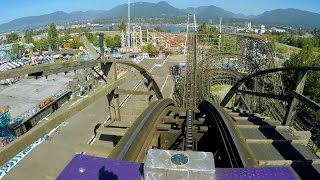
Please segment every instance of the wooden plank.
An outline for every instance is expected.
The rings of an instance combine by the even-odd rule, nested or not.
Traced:
[[[126,128],[130,128],[132,125],[132,123],[131,122],[117,121],[110,121],[109,123],[104,126],[109,128],[110,127]]]
[[[5,79],[7,79],[13,77],[23,76],[27,74],[29,74],[38,73],[38,72],[44,76],[52,74],[56,74],[59,73],[72,71],[81,69],[85,69],[95,67],[99,65],[100,63],[104,63],[110,61],[109,59],[104,59],[106,60],[102,60],[82,61],[66,62],[51,64],[42,64],[34,66],[24,66],[24,67],[11,70],[10,71],[0,72],[0,80]]]
[[[180,111],[179,114],[180,117],[183,117],[187,116],[187,112],[185,111]]]
[[[206,118],[199,118],[193,122],[195,123],[193,124],[200,124],[200,125],[204,123],[205,119]]]
[[[172,129],[171,126],[172,128],[171,124],[160,124],[157,126],[157,130],[171,130]]]
[[[127,131],[127,129],[123,128],[111,128],[105,127],[101,127],[99,128],[98,128],[96,132],[97,132],[97,134],[107,135],[116,136],[124,136]]]
[[[290,129],[290,127],[288,126],[280,126],[282,125],[278,126],[264,125],[235,125],[239,128],[244,129],[249,129],[247,128],[252,129],[264,129],[268,128],[277,129]]]
[[[206,126],[200,126],[198,130],[197,128],[197,132],[200,133],[204,133],[208,132],[209,128]]]
[[[169,116],[165,116],[162,118],[162,122],[165,123],[182,124],[183,123],[185,119],[175,118]]]
[[[298,144],[304,144],[308,142],[309,141],[303,140],[282,140],[266,139],[246,139],[246,142],[249,143],[265,144],[278,143],[283,143]]]
[[[138,95],[149,95],[147,96],[151,95],[151,92],[147,91],[130,90],[124,89],[119,89],[116,91],[118,94],[122,94],[127,95],[127,94]]]
[[[194,109],[190,108],[192,109],[188,108],[174,107],[172,107],[169,109],[175,112],[185,111],[190,110],[194,111],[196,113],[200,113],[200,110],[198,109]]]
[[[278,95],[267,93],[263,93],[250,91],[240,90],[236,90],[240,93],[243,94],[247,94],[260,97],[264,97],[269,98],[281,100],[288,100],[289,98],[289,96],[285,95]]]
[[[233,119],[237,121],[248,120],[270,120],[270,118],[268,117],[248,117],[236,116],[232,116]]]
[[[234,112],[227,112],[230,116],[234,116],[245,117],[260,117],[263,115],[256,113],[248,113]]]

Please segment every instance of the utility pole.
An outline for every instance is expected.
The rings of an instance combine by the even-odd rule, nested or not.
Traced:
[[[221,41],[222,35],[221,37],[222,31],[222,17],[220,17],[220,21],[219,34],[219,53],[221,53]]]
[[[187,23],[187,27],[186,36],[184,50],[184,54],[187,55],[187,42],[188,38],[189,26],[189,15],[191,14],[188,14]]]
[[[197,27],[196,18],[196,14],[195,13],[193,14],[194,20],[194,29],[196,33],[197,31]]]
[[[127,35],[128,35],[127,40],[127,45],[130,50],[131,47],[131,32],[130,25],[131,17],[131,13],[130,2],[131,4],[130,0],[128,0],[128,20]]]

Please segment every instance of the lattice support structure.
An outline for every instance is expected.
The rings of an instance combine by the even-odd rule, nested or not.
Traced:
[[[222,85],[224,84],[233,85],[244,76],[267,69],[271,69],[275,67],[274,58],[275,54],[270,44],[261,39],[235,34],[201,34],[192,32],[188,35],[187,44],[187,68],[183,79],[184,87],[176,85],[177,90],[175,94],[183,92],[183,107],[196,108],[198,104],[206,97],[211,94],[211,87],[215,85]],[[283,89],[282,80],[280,74],[274,73],[265,76],[255,78],[251,81],[246,82],[242,87],[245,90],[251,90],[259,92],[279,94],[283,94]],[[243,98],[247,100],[248,106],[254,110],[262,111],[269,108],[266,107],[266,99],[264,98],[251,96],[243,96]],[[275,110],[283,108],[280,102],[274,101],[271,103]]]

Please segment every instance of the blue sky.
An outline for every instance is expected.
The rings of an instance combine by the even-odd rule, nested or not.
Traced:
[[[95,9],[96,10],[108,10],[118,5],[129,2],[126,0],[4,0],[0,6],[0,24],[10,21],[17,18],[51,13],[55,11],[63,11],[67,12],[78,11],[78,10],[83,11]],[[248,15],[256,15],[268,10],[271,10],[279,8],[295,8],[320,13],[320,0],[165,0],[170,4],[178,8],[195,7],[207,5],[214,5],[235,13],[242,13]],[[158,2],[161,0],[131,0],[131,2]]]

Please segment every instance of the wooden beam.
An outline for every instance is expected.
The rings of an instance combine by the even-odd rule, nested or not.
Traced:
[[[119,94],[125,94],[140,95],[151,95],[151,93],[147,91],[140,91],[134,90],[122,89],[118,89],[116,92]]]
[[[101,63],[105,63],[111,60],[107,59],[104,59],[106,60],[101,60],[83,61],[65,62],[53,64],[43,64],[32,66],[26,66],[24,67],[11,70],[2,72],[0,72],[0,80],[6,79],[14,77],[23,76],[27,74],[42,73],[43,76],[54,74],[82,69],[90,68],[98,66]]]
[[[82,42],[87,50],[88,50],[89,53],[95,61],[97,59],[100,57],[100,54],[97,53],[95,49],[88,40],[86,36],[84,35],[80,37],[80,42]]]
[[[298,100],[303,104],[317,112],[320,112],[320,105],[313,101],[303,95],[298,93],[295,91],[291,91],[291,95]]]
[[[115,128],[105,127],[101,127],[97,129],[96,132],[98,134],[110,136],[122,136],[120,137],[124,136],[128,129],[129,128]]]
[[[288,107],[285,116],[283,124],[286,125],[291,125],[293,117],[296,111],[296,108],[299,102],[297,99],[291,96],[289,100],[288,101],[289,106]],[[307,71],[297,70],[296,73],[296,81],[294,85],[294,88],[296,92],[302,94],[304,90],[304,86],[306,81]]]
[[[289,96],[283,95],[277,95],[266,93],[255,92],[242,90],[238,90],[236,91],[242,94],[247,94],[255,96],[270,98],[274,99],[283,100],[288,100],[289,98]]]
[[[243,96],[241,95],[240,94],[239,100],[244,107],[245,109],[251,113],[252,113],[252,111],[250,107],[246,102]]]
[[[238,81],[230,90],[224,98],[220,104],[221,106],[225,107],[237,91],[242,84],[248,80],[252,79],[252,78],[261,76],[267,74],[276,72],[293,71],[291,70],[300,71],[320,71],[320,67],[284,67],[286,68],[281,68],[269,69],[257,72],[247,76]]]

